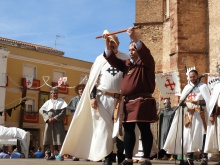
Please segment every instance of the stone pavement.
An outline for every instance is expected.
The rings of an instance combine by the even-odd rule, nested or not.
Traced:
[[[82,160],[78,161],[73,161],[70,159],[66,159],[63,161],[55,160],[47,161],[44,159],[0,159],[0,165],[102,165],[102,162],[95,162]],[[179,161],[171,161],[153,160],[152,161],[152,165],[172,165],[179,164]],[[195,165],[199,165],[199,162],[197,161],[194,162]],[[215,163],[213,162],[209,162],[209,165],[213,165]],[[137,163],[136,163],[133,165],[141,165]],[[117,165],[117,163],[113,163],[113,165]]]

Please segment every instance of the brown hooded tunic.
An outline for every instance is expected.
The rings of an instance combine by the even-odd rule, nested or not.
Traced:
[[[149,49],[142,42],[142,48],[138,52],[140,59],[134,64],[129,60],[124,61],[119,59],[115,55],[113,51],[112,51],[111,55],[107,56],[106,59],[112,66],[118,69],[123,72],[123,78],[121,86],[121,94],[131,99],[128,100],[133,100],[135,101],[124,102],[123,122],[157,122],[158,118],[156,111],[156,102],[154,98],[145,96],[144,99],[133,99],[140,97],[144,95],[148,95],[153,93],[155,89],[155,63]]]

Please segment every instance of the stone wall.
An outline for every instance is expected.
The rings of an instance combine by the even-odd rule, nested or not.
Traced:
[[[220,61],[220,0],[145,0],[136,0],[136,25],[141,25],[140,36],[141,40],[148,46],[151,51],[156,63],[156,73],[174,71],[179,71],[182,90],[187,83],[185,66],[190,67],[196,66],[199,74],[206,73],[216,73],[216,63]],[[157,86],[153,96],[159,101],[160,93]],[[173,106],[177,105],[180,98],[176,97],[171,100]],[[156,134],[156,123],[153,130],[155,136]],[[201,80],[205,82],[205,79]]]
[[[143,0],[136,0],[136,22],[134,23],[142,26],[141,33],[140,31],[142,41],[149,47],[156,61],[156,73],[161,71],[166,72],[176,70],[180,72],[182,87],[186,84],[185,73],[185,65],[188,67],[196,66],[196,67],[200,74],[209,72],[212,73],[216,73],[216,66],[217,62],[220,63],[220,24],[220,0]],[[169,8],[166,7],[168,3]],[[168,12],[168,15],[165,17]]]

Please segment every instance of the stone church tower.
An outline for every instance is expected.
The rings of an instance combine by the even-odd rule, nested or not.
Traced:
[[[139,31],[141,38],[140,38],[150,49],[156,63],[156,72],[158,73],[163,72],[178,71],[180,76],[181,90],[187,84],[185,67],[191,67],[195,66],[199,73],[199,74],[206,73],[217,73],[216,64],[220,62],[220,0],[136,0],[136,13],[134,25],[140,25],[141,29]],[[157,87],[153,96],[159,101],[159,91]],[[174,106],[178,104],[179,98],[175,97],[171,105]],[[204,83],[205,79],[203,79]],[[156,133],[155,129],[154,133]]]
[[[216,73],[216,65],[218,61],[220,62],[220,10],[220,0],[136,0],[136,16],[135,25],[140,25],[141,27],[140,33],[141,39],[150,49],[156,63],[156,72],[162,72],[177,71],[180,73],[181,89],[187,84],[185,66],[188,67],[196,66],[196,68],[200,74],[205,73]],[[159,95],[159,91],[156,89],[155,96]]]

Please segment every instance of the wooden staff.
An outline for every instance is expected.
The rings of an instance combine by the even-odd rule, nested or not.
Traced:
[[[108,36],[121,33],[126,32],[128,29],[129,28],[125,29],[114,32],[107,34]],[[133,29],[137,29],[141,27],[139,26],[134,26]],[[96,39],[101,38],[102,38],[102,35],[98,36],[97,35]]]

